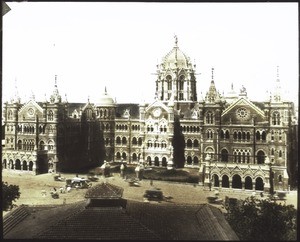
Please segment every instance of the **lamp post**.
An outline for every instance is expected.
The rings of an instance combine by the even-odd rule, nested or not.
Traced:
[[[274,189],[273,178],[272,163],[270,161],[269,157],[267,156],[266,155],[265,162],[269,167],[269,180],[270,188],[269,192],[271,196],[272,195],[274,194]]]
[[[205,177],[206,183],[208,183],[210,192],[211,190],[212,183],[211,180],[211,166],[210,168],[211,162],[211,154],[207,153],[205,159],[205,165],[208,169],[208,181],[207,180],[207,176],[205,173]]]

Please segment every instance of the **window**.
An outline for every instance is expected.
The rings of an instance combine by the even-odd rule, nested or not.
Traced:
[[[8,112],[8,120],[12,120],[13,118],[13,114],[11,110]]]
[[[224,162],[228,162],[228,151],[225,149],[224,148],[221,152],[221,161]]]
[[[214,118],[213,113],[209,111],[209,112],[206,113],[206,124],[213,124],[214,122]]]
[[[40,144],[40,148],[39,146],[40,150],[44,150],[45,146],[44,141],[41,141]]]
[[[275,125],[280,125],[280,120],[281,122],[280,117],[280,113],[278,111],[274,111],[276,112],[273,112],[272,117],[272,124]]]
[[[18,150],[21,150],[22,148],[22,141],[20,139],[18,142]]]
[[[186,147],[187,145],[187,148],[192,148],[192,142],[189,138],[187,141]]]
[[[48,113],[48,120],[51,121],[53,120],[53,115],[54,117],[53,112],[51,109]]]

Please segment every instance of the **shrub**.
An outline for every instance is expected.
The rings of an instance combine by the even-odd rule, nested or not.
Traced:
[[[19,186],[15,185],[8,185],[8,183],[2,181],[2,208],[5,212],[6,211],[12,208],[13,208],[14,205],[13,202],[20,197]]]
[[[198,183],[199,179],[197,175],[192,175],[188,172],[183,170],[170,169],[172,170],[162,169],[153,169],[151,170],[145,170],[143,176],[146,179],[159,180],[166,181],[183,182],[194,183]]]
[[[279,241],[296,240],[296,234],[297,224],[296,220],[297,212],[293,205],[283,205],[277,204],[268,200],[261,200],[253,198],[248,198],[235,203],[229,204],[228,211],[226,218],[233,229],[241,240],[264,240]]]

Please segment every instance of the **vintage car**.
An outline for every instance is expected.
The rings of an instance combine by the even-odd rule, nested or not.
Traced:
[[[66,185],[71,187],[74,188],[88,188],[92,186],[92,184],[89,180],[84,178],[75,177],[71,179],[67,179],[66,181]]]
[[[145,199],[146,197],[149,201],[153,200],[154,201],[162,201],[164,199],[163,192],[161,190],[155,189],[148,189],[150,190],[146,190],[144,196]]]

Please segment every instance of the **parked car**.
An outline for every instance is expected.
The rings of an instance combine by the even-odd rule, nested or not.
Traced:
[[[144,196],[144,198],[147,198],[149,200],[158,201],[162,201],[164,199],[163,192],[161,190],[155,189],[149,189],[151,190],[146,190]]]
[[[66,185],[71,187],[74,188],[88,188],[92,186],[92,184],[88,179],[76,177],[75,178],[69,179],[66,180]]]

